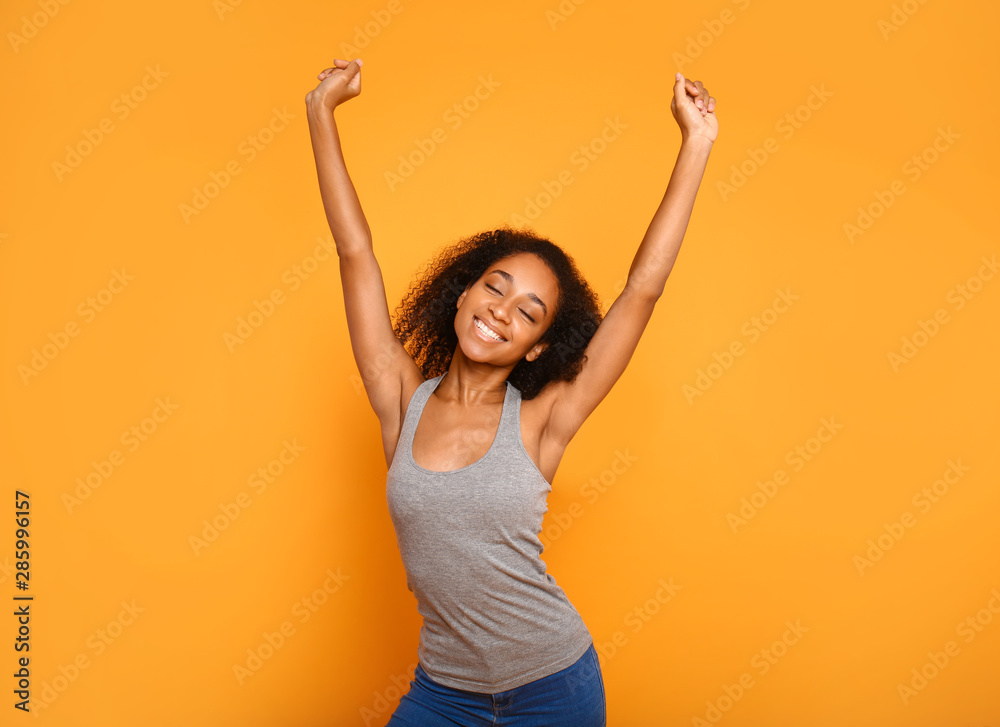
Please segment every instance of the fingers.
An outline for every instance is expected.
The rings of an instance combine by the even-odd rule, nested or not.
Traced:
[[[352,61],[348,61],[341,59],[334,59],[334,66],[321,71],[318,77],[321,81],[338,70],[350,70],[348,77],[349,79],[354,76],[363,64],[362,59],[355,59]],[[353,70],[351,65],[354,64]]]
[[[692,85],[694,86],[694,91],[692,93],[696,107],[704,114],[706,112],[705,105],[705,99],[707,96],[703,85],[701,81],[694,81]]]
[[[704,115],[714,111],[716,103],[716,99],[710,95],[708,91],[700,81],[695,81],[699,88],[699,96],[696,103]]]
[[[689,79],[682,77],[680,73],[677,73],[678,83],[683,82],[683,87],[685,91],[693,96],[697,99],[705,94],[705,90],[701,81],[692,81]]]
[[[713,112],[716,104],[716,99],[710,96],[709,92],[701,81],[692,81],[689,79],[683,78],[681,73],[676,74],[677,81],[675,85],[675,102],[677,99],[677,88],[682,85],[685,92],[693,97],[696,108],[704,115]]]
[[[334,63],[336,68],[341,69],[346,69],[350,67],[351,63],[356,63],[358,66],[363,65],[363,61],[359,58],[357,58],[352,61],[349,61],[341,59],[334,59]]]

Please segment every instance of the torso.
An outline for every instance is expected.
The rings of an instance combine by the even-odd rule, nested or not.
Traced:
[[[414,460],[425,469],[443,472],[451,471],[473,464],[483,457],[491,447],[499,428],[502,401],[481,408],[473,413],[448,407],[432,394],[427,401],[413,438],[412,450]],[[566,447],[544,437],[552,402],[543,393],[535,398],[521,401],[521,437],[528,455],[548,482],[552,482]],[[423,380],[415,380],[403,383],[398,421],[383,426],[383,440],[387,465],[391,466],[394,457],[406,411],[414,392]]]

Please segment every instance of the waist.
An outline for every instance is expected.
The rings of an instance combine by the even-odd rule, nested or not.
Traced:
[[[461,634],[439,633],[426,625],[421,630],[418,653],[419,662],[428,674],[439,683],[458,689],[493,694],[518,687],[556,672],[575,662],[593,643],[593,637],[574,608],[560,620],[544,624],[534,624],[520,631],[509,631],[482,641],[477,641]]]

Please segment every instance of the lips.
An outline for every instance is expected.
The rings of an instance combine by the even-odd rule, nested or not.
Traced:
[[[494,339],[487,336],[480,331],[483,336],[489,340],[493,340],[496,342],[506,342],[506,339],[497,331],[483,321],[478,316],[474,316],[474,326],[478,331],[478,326],[481,325],[489,330],[496,335],[499,339]]]

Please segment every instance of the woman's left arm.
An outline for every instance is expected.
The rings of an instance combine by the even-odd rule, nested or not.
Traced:
[[[718,124],[714,111],[716,98],[710,97],[701,82],[678,78],[675,84],[671,109],[681,129],[682,143],[666,191],[639,247],[630,269],[626,286],[641,294],[657,299],[661,296],[683,240],[710,153],[718,134]]]
[[[606,314],[585,351],[587,358],[581,372],[572,383],[554,381],[538,395],[552,398],[545,436],[565,446],[587,418],[604,398],[624,371],[662,293],[679,251],[718,130],[715,108],[716,99],[710,96],[700,81],[690,81],[677,74],[670,108],[681,130],[682,142],[666,191],[640,244],[629,271],[625,287]]]

